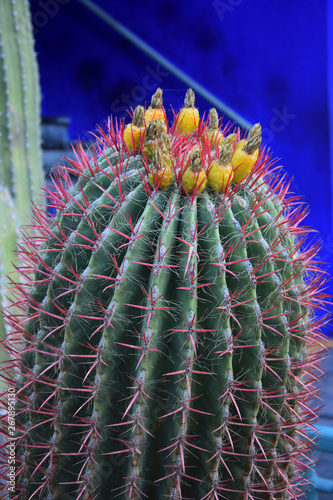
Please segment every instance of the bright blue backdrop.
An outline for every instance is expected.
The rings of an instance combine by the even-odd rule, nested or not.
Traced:
[[[295,177],[294,192],[304,195],[304,201],[312,207],[306,223],[320,232],[323,243],[322,258],[329,262],[331,270],[333,262],[328,76],[328,25],[333,12],[332,1],[278,0],[230,0],[221,1],[171,0],[123,1],[95,0],[98,4],[187,73],[253,123],[260,120],[263,130],[263,137],[290,176]],[[43,115],[65,115],[71,118],[70,133],[71,139],[90,137],[88,132],[104,121],[109,114],[127,118],[126,108],[149,101],[151,95],[159,85],[164,89],[164,99],[169,112],[171,104],[177,111],[182,103],[186,88],[182,83],[95,17],[76,0],[31,0],[43,97]],[[198,97],[197,104],[200,110],[209,109],[210,105]]]

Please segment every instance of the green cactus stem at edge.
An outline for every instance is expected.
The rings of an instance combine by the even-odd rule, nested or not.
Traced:
[[[23,280],[12,288],[23,314],[12,316],[10,306],[5,315],[12,333],[2,347],[12,353],[12,362],[5,366],[2,376],[16,393],[16,499],[69,499],[82,500],[190,498],[196,500],[299,499],[307,485],[309,451],[313,444],[304,431],[317,420],[316,382],[321,375],[320,362],[324,349],[320,326],[327,318],[316,313],[326,308],[325,275],[316,263],[317,246],[305,245],[306,228],[299,226],[306,214],[264,145],[248,160],[246,176],[239,182],[228,182],[219,193],[209,185],[209,166],[220,158],[220,144],[204,139],[207,125],[202,119],[193,134],[180,134],[175,124],[165,123],[162,133],[168,135],[170,146],[153,154],[154,164],[144,156],[144,136],[135,155],[130,154],[124,138],[124,126],[109,119],[105,132],[100,128],[96,143],[86,152],[78,142],[75,162],[54,172],[55,193],[51,193],[50,205],[58,210],[51,222],[37,205],[34,211],[36,237],[28,237],[20,249],[18,269]],[[195,153],[198,161],[189,193],[182,181]],[[227,145],[231,126],[219,127]],[[242,139],[238,130],[232,136],[232,147]],[[79,177],[75,185],[70,184],[69,173]],[[203,190],[198,179],[208,179]],[[161,147],[158,134],[153,147]]]
[[[18,228],[24,224],[28,224],[28,217],[32,215],[31,202],[36,203],[43,183],[43,173],[41,153],[40,110],[40,99],[39,78],[36,57],[34,50],[30,12],[28,0],[5,0],[0,2],[0,173],[1,197],[5,196],[5,205],[1,218],[11,211],[8,221],[9,226],[15,218],[17,222],[17,232],[10,232],[11,236],[3,234],[6,230],[3,224],[0,229],[2,233],[1,239],[2,249],[0,260],[0,307],[4,307],[3,298],[7,282],[6,273],[14,271],[11,263],[16,257],[15,252],[20,238]],[[6,332],[2,317],[0,323],[0,338],[4,337]],[[0,360],[4,360],[5,353],[0,351]]]

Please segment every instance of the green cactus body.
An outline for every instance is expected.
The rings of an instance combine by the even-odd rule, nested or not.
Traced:
[[[305,213],[288,194],[288,189],[263,148],[250,173],[221,192],[196,185],[195,175],[207,176],[211,162],[218,159],[222,145],[201,141],[206,128],[202,122],[198,133],[180,136],[174,124],[169,133],[171,149],[153,156],[160,164],[150,164],[140,152],[131,157],[122,138],[123,129],[116,133],[109,122],[108,133],[102,133],[95,148],[86,154],[79,145],[77,160],[70,168],[78,173],[78,182],[67,190],[59,177],[52,203],[59,210],[51,222],[37,207],[34,215],[39,234],[22,248],[20,267],[27,281],[16,286],[16,293],[25,315],[8,319],[12,327],[9,348],[21,344],[5,374],[17,388],[17,469],[15,498],[76,499],[221,499],[300,499],[305,482],[306,456],[311,445],[304,432],[316,417],[310,407],[320,354],[307,351],[322,338],[312,311],[323,306],[322,277],[313,260],[317,249],[303,247],[304,228],[298,226]],[[165,168],[163,154],[172,162],[174,181],[160,190],[161,177],[157,170]],[[240,141],[239,133],[231,140]],[[191,174],[184,177],[186,167]]]

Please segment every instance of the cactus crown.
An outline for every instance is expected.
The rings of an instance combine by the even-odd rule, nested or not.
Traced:
[[[201,121],[196,131],[180,133],[180,126],[149,122],[144,134],[153,144],[128,139],[127,129],[108,120],[107,132],[101,130],[96,143],[87,153],[78,143],[76,161],[54,173],[55,190],[49,190],[50,204],[58,213],[50,221],[39,208],[35,208],[35,236],[29,236],[20,251],[18,268],[23,280],[13,286],[23,315],[5,314],[13,332],[3,346],[13,356],[1,375],[17,393],[16,436],[17,453],[16,498],[133,499],[297,499],[306,483],[307,454],[312,444],[304,430],[316,417],[311,401],[316,394],[315,381],[321,376],[320,365],[322,335],[314,312],[324,306],[326,298],[321,289],[326,280],[314,260],[318,247],[304,246],[306,229],[299,227],[305,213],[284,182],[264,147],[259,152],[259,125],[247,136],[250,149],[244,150],[239,131],[231,135],[228,127],[221,128],[223,144],[201,140],[208,127]],[[70,186],[69,174],[77,174],[77,184]],[[190,106],[194,106],[194,94],[188,91]]]

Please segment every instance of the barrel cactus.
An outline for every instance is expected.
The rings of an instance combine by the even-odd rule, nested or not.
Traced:
[[[298,198],[288,192],[289,185],[261,141],[259,123],[244,135],[228,126],[222,128],[215,109],[200,119],[191,89],[186,95],[184,107],[169,125],[164,110],[160,88],[146,111],[141,106],[133,112],[133,122],[125,126],[108,120],[107,130],[100,129],[94,145],[86,152],[78,143],[75,161],[54,173],[55,191],[50,191],[50,204],[58,213],[49,219],[39,207],[35,208],[36,237],[27,237],[20,251],[18,268],[24,280],[13,285],[22,314],[12,316],[10,308],[5,313],[12,332],[2,347],[11,353],[11,361],[1,371],[11,391],[16,391],[16,435],[8,438],[16,443],[16,481],[14,497],[18,499],[183,499],[299,499],[307,483],[308,453],[313,443],[305,432],[315,421],[317,410],[313,403],[317,390],[323,339],[318,314],[326,300],[321,288],[326,279],[316,263],[317,246],[305,246],[306,228],[299,226],[306,213]],[[78,178],[76,184],[69,182],[72,174]]]

